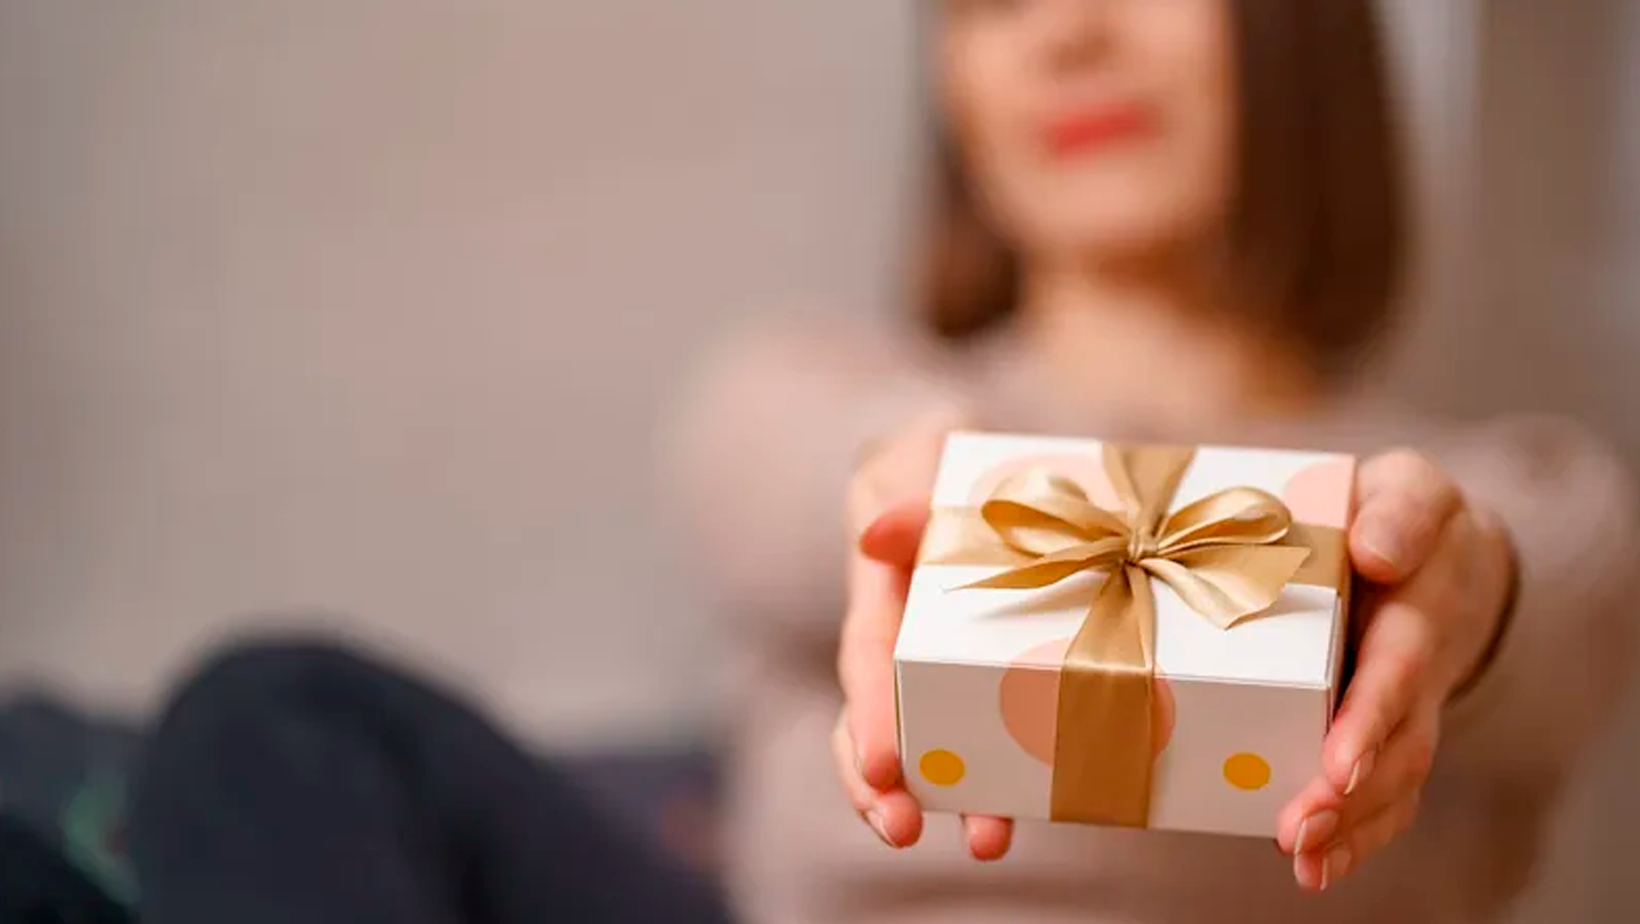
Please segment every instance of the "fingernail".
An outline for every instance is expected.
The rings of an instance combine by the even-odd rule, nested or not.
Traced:
[[[1376,749],[1371,749],[1361,756],[1353,766],[1350,777],[1345,789],[1345,795],[1351,795],[1370,777],[1375,763]]]
[[[1347,874],[1352,857],[1349,849],[1345,846],[1340,845],[1329,852],[1322,866],[1321,891],[1327,890],[1333,882]]]
[[[1331,810],[1325,810],[1307,817],[1301,822],[1295,842],[1294,854],[1300,855],[1313,848],[1330,840],[1336,832],[1339,821],[1339,815]]]
[[[886,845],[892,848],[897,846],[886,832],[886,828],[877,808],[873,807],[865,812],[865,820],[872,829]]]
[[[1395,537],[1388,535],[1373,535],[1369,533],[1361,537],[1360,541],[1372,554],[1378,557],[1393,568],[1398,568],[1404,553]]]

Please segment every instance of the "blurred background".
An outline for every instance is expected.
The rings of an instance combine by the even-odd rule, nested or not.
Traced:
[[[718,645],[654,515],[654,443],[670,393],[707,343],[743,322],[806,308],[865,314],[891,311],[903,205],[914,192],[920,121],[911,3],[609,0],[583,4],[412,0],[143,0],[0,0],[0,689],[47,689],[97,715],[139,718],[153,709],[177,669],[213,639],[289,611],[413,659],[482,695],[512,727],[544,746],[587,752],[681,746],[710,733],[720,696],[706,662]],[[1424,404],[1461,413],[1546,409],[1574,413],[1640,454],[1640,95],[1640,4],[1625,0],[1386,0],[1420,168],[1425,255],[1420,322],[1396,362],[1398,387]],[[1640,845],[1640,807],[1622,770],[1640,754],[1640,708],[1631,708],[1567,811],[1554,860],[1521,920],[1633,920],[1640,891],[1623,858]]]

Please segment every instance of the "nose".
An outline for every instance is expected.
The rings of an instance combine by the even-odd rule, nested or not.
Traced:
[[[1097,62],[1109,52],[1114,38],[1114,6],[1124,2],[1158,2],[1158,0],[1039,0],[1039,33],[1046,63],[1055,71],[1077,69]]]

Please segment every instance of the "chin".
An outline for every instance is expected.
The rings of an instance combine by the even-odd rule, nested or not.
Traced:
[[[1198,193],[1194,185],[1162,180],[1142,171],[1108,171],[1060,180],[1051,188],[1021,189],[1015,198],[1013,213],[1027,250],[1077,255],[1098,260],[1127,258],[1185,249],[1209,236],[1217,221],[1223,218],[1222,204]]]
[[[1068,254],[1100,262],[1140,259],[1184,250],[1202,238],[1203,223],[1174,213],[1156,212],[1139,212],[1124,214],[1107,210],[1094,219],[1085,216],[1079,220],[1069,219],[1042,227],[1040,234],[1034,235],[1047,251]]]

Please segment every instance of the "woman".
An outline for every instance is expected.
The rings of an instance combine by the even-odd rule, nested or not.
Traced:
[[[680,484],[747,663],[730,833],[733,890],[747,919],[762,922],[1469,921],[1498,914],[1529,873],[1556,789],[1589,741],[1628,671],[1634,630],[1635,496],[1619,464],[1572,427],[1551,421],[1505,421],[1467,432],[1419,421],[1370,396],[1357,370],[1390,328],[1403,266],[1400,173],[1371,0],[946,0],[933,30],[945,156],[914,333],[814,328],[745,339],[727,350],[692,401],[677,435]],[[925,817],[899,778],[890,652],[942,435],[954,426],[1157,440],[1340,449],[1365,455],[1350,554],[1358,575],[1373,587],[1359,610],[1358,668],[1324,750],[1325,771],[1281,814],[1279,842]],[[837,786],[852,805],[815,796]]]

